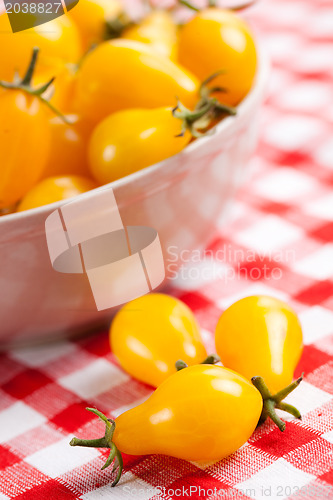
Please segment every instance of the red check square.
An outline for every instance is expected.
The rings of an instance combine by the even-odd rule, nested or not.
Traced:
[[[32,369],[27,369],[17,375],[5,384],[2,386],[3,390],[12,396],[18,399],[23,399],[37,390],[53,382],[51,379],[38,370]]]

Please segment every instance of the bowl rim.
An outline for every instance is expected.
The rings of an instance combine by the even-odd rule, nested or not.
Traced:
[[[268,77],[270,65],[268,56],[266,50],[256,42],[257,58],[257,70],[253,84],[249,92],[237,107],[237,115],[231,116],[225,118],[215,126],[215,130],[213,135],[203,137],[187,145],[181,152],[126,176],[73,197],[30,209],[20,212],[14,212],[0,217],[0,224],[14,220],[26,219],[32,217],[43,214],[48,214],[52,209],[54,210],[75,199],[89,198],[98,192],[109,188],[116,189],[134,183],[139,179],[142,179],[159,170],[166,167],[169,162],[179,155],[190,155],[194,151],[211,141],[216,134],[222,135],[237,122],[241,121],[242,117],[247,113],[253,102],[259,98],[264,98],[264,91]]]

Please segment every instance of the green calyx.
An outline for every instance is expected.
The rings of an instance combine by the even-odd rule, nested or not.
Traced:
[[[115,479],[111,485],[113,488],[119,481],[122,473],[123,467],[123,461],[122,456],[120,452],[112,441],[113,436],[115,428],[115,420],[109,419],[102,413],[98,410],[93,408],[85,408],[99,417],[105,424],[105,435],[101,438],[87,440],[74,437],[70,442],[70,446],[76,446],[100,448],[110,448],[110,453],[105,463],[101,469],[102,470],[108,467],[114,462],[112,472],[115,472],[118,468],[118,471]]]
[[[265,422],[269,416],[282,432],[285,430],[286,425],[276,413],[276,409],[279,409],[289,413],[298,419],[302,418],[298,409],[293,406],[283,402],[283,399],[295,389],[299,385],[303,378],[303,373],[299,378],[295,380],[289,385],[277,393],[272,395],[262,377],[258,376],[252,377],[251,382],[259,391],[263,399],[263,409],[259,420],[259,424]]]
[[[211,114],[212,112],[213,118],[219,118],[223,115],[228,116],[226,115],[235,116],[237,113],[236,108],[226,105],[222,103],[214,97],[212,97],[212,94],[217,93],[226,93],[229,91],[225,88],[219,86],[209,87],[209,84],[216,78],[226,72],[223,70],[219,70],[214,73],[208,77],[201,83],[199,91],[200,99],[199,103],[197,104],[197,108],[199,109],[204,106],[208,103],[212,104]]]
[[[192,136],[196,138],[201,137],[208,134],[200,132],[200,130],[207,128],[211,120],[211,116],[213,105],[213,103],[209,102],[205,103],[200,109],[196,109],[192,111],[187,108],[178,100],[177,105],[172,111],[173,116],[181,120],[182,124],[181,133],[176,137],[182,137],[185,133],[188,130]]]
[[[204,361],[203,361],[199,364],[206,364],[213,365],[219,362],[220,361],[220,357],[216,354],[212,354],[206,357]],[[177,371],[179,371],[183,369],[188,367],[188,365],[182,360],[178,360],[175,364]]]
[[[124,30],[134,25],[135,23],[125,12],[121,12],[120,14],[115,17],[108,19],[105,24],[104,35],[104,39],[107,40],[117,38],[121,36]]]
[[[231,7],[227,7],[227,10],[236,11],[240,11],[254,4],[256,0],[247,0],[249,1]],[[196,12],[199,12],[204,9],[197,7],[187,0],[179,0],[179,4],[180,4]],[[217,7],[217,1],[215,0],[209,0],[208,3],[208,8]]]
[[[182,129],[179,136],[183,136],[187,129],[195,139],[196,138],[212,134],[211,130],[206,131],[211,123],[213,123],[215,120],[224,116],[232,116],[236,115],[236,109],[232,107],[222,104],[216,97],[212,97],[212,94],[218,92],[226,92],[226,89],[216,86],[211,88],[207,86],[218,76],[224,72],[220,71],[210,76],[202,82],[199,91],[200,98],[194,110],[192,111],[187,108],[178,100],[177,102],[177,106],[172,110],[173,116],[182,120]]]
[[[20,90],[38,98],[42,103],[49,107],[49,109],[62,119],[66,123],[70,123],[63,114],[56,109],[43,95],[50,86],[51,86],[55,79],[55,77],[51,78],[48,82],[34,89],[31,85],[38,57],[39,48],[34,48],[32,54],[30,62],[26,72],[22,80],[17,73],[14,76],[13,82],[7,82],[0,80],[0,87],[11,90]]]

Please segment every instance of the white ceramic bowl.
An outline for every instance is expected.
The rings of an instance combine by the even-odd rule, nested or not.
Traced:
[[[167,265],[168,249],[178,253],[185,249],[191,251],[204,246],[213,235],[217,220],[224,214],[244,176],[244,170],[256,144],[258,113],[263,98],[268,72],[268,61],[260,54],[256,81],[251,91],[239,106],[237,116],[227,118],[218,125],[214,134],[193,142],[182,153],[110,184],[113,188],[124,225],[150,226],[158,231]],[[86,274],[64,274],[54,271],[51,265],[46,242],[45,221],[48,215],[64,203],[55,203],[37,209],[0,217],[0,345],[30,342],[34,339],[45,340],[91,330],[108,321],[114,310],[97,311]],[[82,196],[90,197],[98,189]],[[166,284],[171,277],[167,275]]]

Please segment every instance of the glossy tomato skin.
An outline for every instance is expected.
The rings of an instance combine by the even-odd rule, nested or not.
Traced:
[[[77,66],[72,64],[61,64],[57,72],[55,72],[55,79],[52,85],[49,100],[54,107],[62,114],[75,113],[74,104],[76,91],[77,73]],[[39,77],[41,83],[47,79]]]
[[[216,8],[208,8],[198,13],[187,23],[181,29],[179,35],[179,61],[202,81],[219,70],[224,72],[214,80],[214,86],[220,86],[226,89],[226,93],[217,93],[216,97],[225,103],[234,106],[238,104],[247,94],[251,88],[256,71],[257,57],[253,37],[246,23],[237,15],[230,11]]]
[[[122,12],[122,4],[116,0],[80,0],[78,4],[67,14],[75,23],[79,31],[84,52],[85,51],[89,50],[93,44],[100,43],[103,39],[105,33],[107,21],[116,17]]]
[[[177,29],[171,15],[167,11],[161,10],[154,10],[146,16],[141,23],[127,28],[122,34],[122,38],[130,39],[149,44],[158,53],[175,61],[177,60]]]
[[[135,378],[156,387],[172,374],[176,372],[175,364],[178,359],[182,359],[189,365],[200,363],[207,357],[206,350],[202,342],[198,325],[191,310],[181,301],[173,297],[164,294],[152,293],[134,300],[125,305],[116,315],[110,327],[110,342],[112,351],[123,368]]]
[[[82,176],[55,176],[43,180],[36,185],[28,192],[26,194],[20,203],[17,211],[23,211],[46,205],[52,203],[63,200],[65,200],[78,195],[97,187],[96,183],[90,179]]]
[[[168,59],[162,57],[146,44],[127,39],[117,39],[102,43],[87,55],[83,61],[78,75],[77,92],[77,107],[82,115],[98,122],[110,114],[123,109],[138,108],[155,108],[163,106],[175,106],[177,96],[185,106],[192,108],[198,100],[198,79],[185,70]]]
[[[181,120],[172,116],[172,108],[158,108],[153,110],[135,109],[120,111],[109,116],[96,127],[91,137],[89,148],[89,158],[91,173],[99,183],[104,184],[123,177],[171,156],[179,152],[189,143],[191,136],[187,130],[183,137],[178,137],[181,131]]]
[[[113,441],[120,451],[133,455],[159,453],[190,461],[209,461],[222,459],[232,453],[245,443],[256,428],[262,409],[262,397],[252,384],[239,374],[220,366],[204,365],[197,365],[186,368],[171,376],[159,386],[155,392],[142,404],[122,414],[117,418]]]
[[[0,208],[6,208],[19,201],[24,195],[40,178],[48,157],[50,144],[50,132],[48,122],[48,115],[49,111],[39,99],[19,90],[10,90],[0,89],[0,156],[1,160],[0,179]]]
[[[53,77],[58,70],[59,66],[63,61],[77,63],[82,55],[81,44],[76,26],[73,23],[67,16],[62,16],[42,25],[16,33],[12,33],[7,14],[5,13],[0,15],[0,42],[2,49],[0,52],[0,80],[12,81],[16,70],[23,77],[31,58],[32,52],[35,47],[39,48],[39,57],[37,62],[35,75],[42,74],[42,83]]]
[[[66,115],[71,122],[70,124],[65,122],[58,116],[52,115],[49,120],[49,125],[51,137],[48,159],[42,174],[43,178],[62,175],[77,175],[91,177],[90,170],[88,165],[87,152],[88,141],[91,133],[91,125],[84,122],[76,115]]]
[[[302,353],[303,345],[301,325],[294,311],[285,303],[275,298],[266,296],[250,296],[238,301],[224,311],[218,322],[215,334],[216,350],[223,364],[250,379],[254,376],[262,376],[270,390],[274,393],[286,387],[292,380],[294,371]]]

